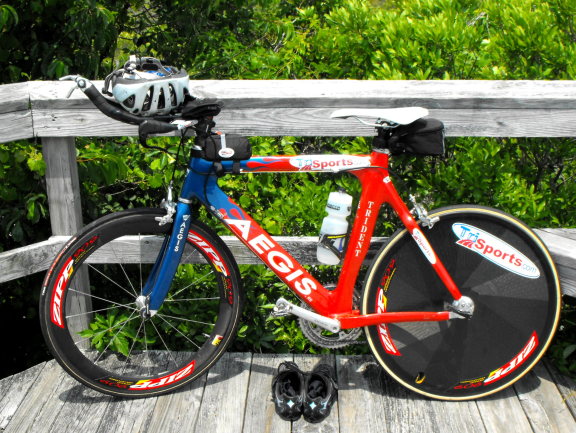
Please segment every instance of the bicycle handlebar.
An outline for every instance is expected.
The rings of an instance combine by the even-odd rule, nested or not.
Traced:
[[[96,88],[92,82],[85,78],[80,76],[67,76],[60,79],[63,80],[72,80],[76,82],[77,86],[93,103],[102,113],[113,119],[129,124],[138,125],[139,129],[139,137],[141,144],[146,144],[146,140],[149,134],[160,133],[169,133],[181,129],[181,125],[168,123],[149,118],[137,116],[127,112],[107,100]]]

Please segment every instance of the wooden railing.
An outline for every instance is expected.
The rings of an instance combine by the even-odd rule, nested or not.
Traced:
[[[422,106],[429,108],[432,116],[445,122],[447,136],[524,137],[576,137],[576,81],[316,81],[191,81],[190,86],[194,96],[217,96],[225,106],[218,118],[218,128],[229,133],[258,136],[369,136],[374,134],[373,128],[360,125],[356,121],[330,120],[329,115],[335,108]],[[69,82],[30,82],[0,86],[0,142],[36,138],[40,140],[46,164],[46,182],[53,236],[46,241],[0,254],[0,283],[45,270],[65,240],[82,226],[75,142],[76,136],[136,136],[136,127],[117,122],[102,115],[79,90],[67,100],[66,95],[73,85]],[[576,230],[565,228],[537,230],[550,249],[558,266],[565,294],[576,295]],[[303,263],[315,263],[314,245],[317,238],[278,238]],[[228,237],[228,242],[240,263],[258,263],[257,259],[238,242]]]

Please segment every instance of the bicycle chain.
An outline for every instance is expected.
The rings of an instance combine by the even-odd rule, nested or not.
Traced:
[[[304,336],[315,345],[323,348],[334,349],[342,348],[354,344],[364,344],[364,341],[357,341],[362,333],[362,328],[343,329],[337,333],[331,333],[316,325],[311,322],[301,318],[298,318],[298,322]],[[358,305],[359,301],[359,297],[355,292],[354,297],[354,306]],[[302,302],[301,307],[310,310],[312,309],[306,304]]]

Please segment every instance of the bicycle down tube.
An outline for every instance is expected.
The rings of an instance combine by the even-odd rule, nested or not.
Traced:
[[[449,311],[431,312],[392,312],[364,315],[353,309],[353,293],[358,273],[368,251],[380,208],[385,202],[391,205],[443,282],[454,300],[458,300],[461,296],[455,284],[391,182],[388,171],[388,153],[375,151],[370,155],[310,155],[255,157],[240,163],[241,172],[331,172],[348,171],[360,180],[362,191],[337,287],[329,291],[304,268],[234,201],[219,188],[217,175],[211,174],[212,162],[193,157],[183,186],[170,245],[163,258],[163,263],[179,260],[177,243],[183,232],[188,214],[183,208],[192,198],[197,198],[280,278],[287,285],[304,301],[319,314],[338,319],[344,329],[390,322],[421,321],[447,321],[451,316]],[[158,309],[166,293],[157,287],[166,287],[170,277],[169,266],[163,264],[159,279],[155,282],[150,304],[153,310]],[[225,172],[232,172],[232,162],[222,162]]]

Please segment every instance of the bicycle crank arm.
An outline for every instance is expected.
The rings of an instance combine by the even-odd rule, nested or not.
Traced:
[[[341,327],[339,320],[326,317],[291,303],[283,298],[279,298],[276,303],[272,313],[273,317],[282,317],[291,314],[295,315],[303,319],[311,322],[331,332],[335,333],[340,331]]]

